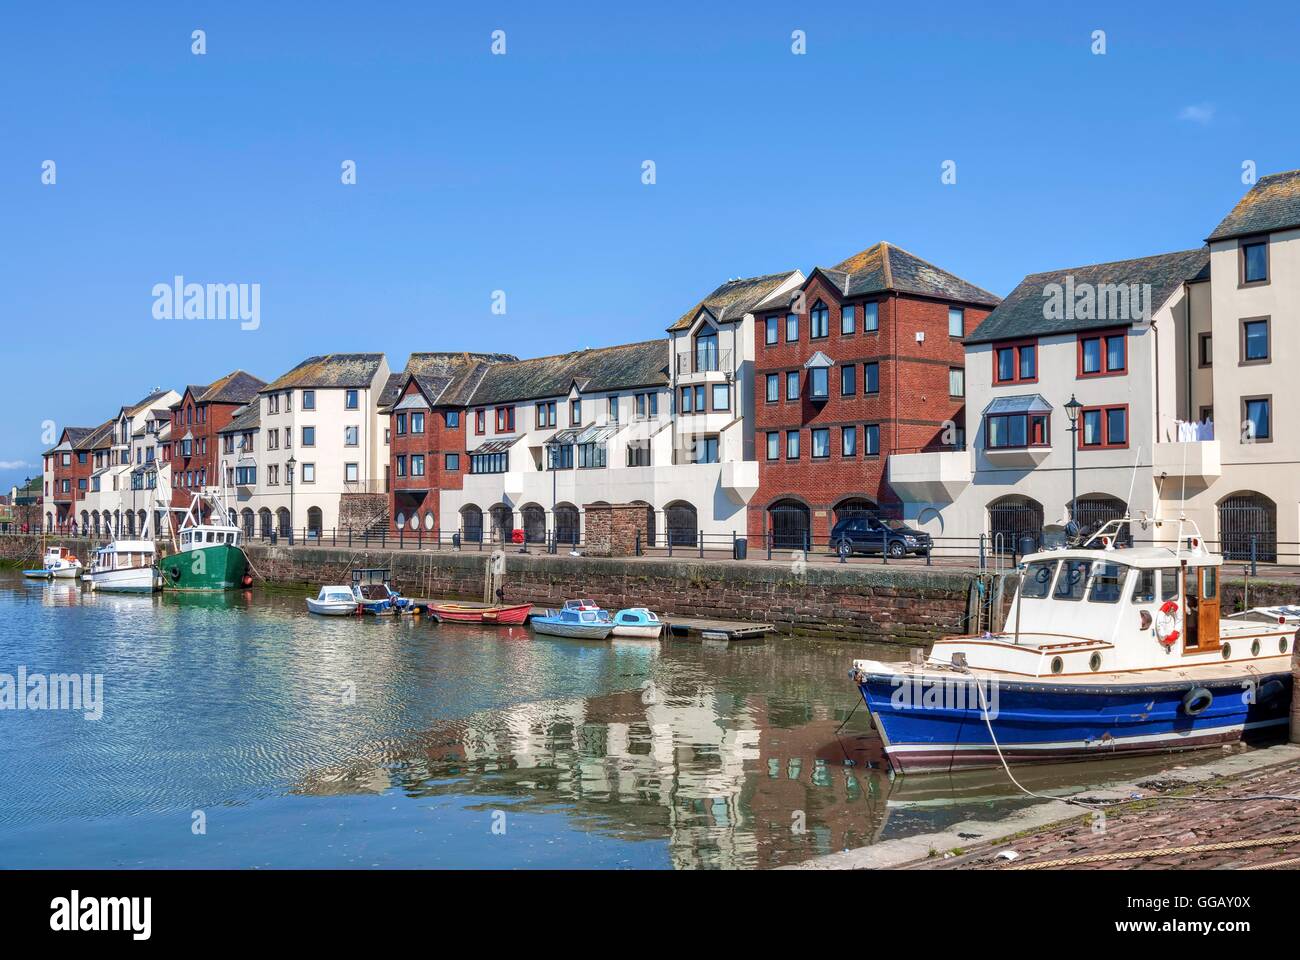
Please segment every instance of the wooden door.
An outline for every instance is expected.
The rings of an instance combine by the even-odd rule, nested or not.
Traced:
[[[1217,650],[1220,645],[1220,602],[1218,588],[1218,568],[1213,566],[1198,567],[1199,604],[1198,623],[1199,646],[1201,650]]]

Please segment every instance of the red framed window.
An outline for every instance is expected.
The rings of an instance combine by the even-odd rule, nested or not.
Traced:
[[[476,434],[481,435],[486,432],[486,410],[479,410],[475,411],[475,430]]]
[[[1127,340],[1126,329],[1119,329],[1078,335],[1078,378],[1087,378],[1122,375],[1127,373]]]
[[[1037,356],[1037,342],[1033,339],[1027,340],[995,343],[992,350],[993,360],[993,381],[994,385],[1009,384],[1035,383],[1038,379]]]
[[[515,409],[512,405],[508,407],[499,407],[495,408],[496,430],[497,433],[506,433],[513,432],[515,428]]]
[[[1079,416],[1078,445],[1079,450],[1128,448],[1129,444],[1129,431],[1128,404],[1081,408]]]

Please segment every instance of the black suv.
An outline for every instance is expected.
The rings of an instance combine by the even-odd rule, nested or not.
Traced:
[[[832,549],[844,553],[878,554],[885,548],[891,558],[901,558],[910,554],[926,555],[932,547],[932,539],[929,534],[916,530],[897,520],[881,520],[874,516],[857,516],[843,519],[836,523],[831,531],[830,542]]]

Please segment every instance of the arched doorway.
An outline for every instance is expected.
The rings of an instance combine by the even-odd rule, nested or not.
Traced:
[[[804,503],[791,499],[785,499],[774,502],[769,508],[769,528],[774,549],[806,550],[811,548],[811,517],[809,509]]]
[[[307,516],[308,537],[313,538],[320,539],[323,533],[323,514],[321,508],[314,506],[308,507]]]
[[[665,505],[665,518],[667,538],[669,546],[695,546],[698,542],[698,516],[695,506],[686,501],[679,501]]]
[[[879,512],[877,504],[869,499],[859,497],[857,498],[847,498],[839,502],[834,509],[834,518],[836,523],[844,520],[875,516]]]
[[[1113,496],[1098,493],[1080,496],[1075,503],[1074,519],[1079,525],[1081,535],[1086,538],[1097,532],[1110,521],[1124,518],[1127,511],[1126,503]],[[1116,539],[1120,543],[1132,546],[1132,534],[1128,525],[1124,525],[1118,532]]]
[[[1043,506],[1032,498],[1016,495],[1008,495],[991,502],[987,508],[989,523],[990,547],[993,551],[1008,554],[1021,552],[1021,541],[1027,537],[1032,539],[1035,546],[1040,544],[1043,525]]]
[[[1276,504],[1269,497],[1254,491],[1240,491],[1223,498],[1218,505],[1218,522],[1222,556],[1228,560],[1249,560],[1253,557],[1261,562],[1277,562],[1277,546]]]
[[[575,545],[580,542],[580,515],[577,507],[569,503],[561,503],[556,506],[554,512],[555,537],[557,543]]]
[[[93,532],[96,537],[100,534],[100,515],[98,510],[92,511],[91,519]]]
[[[270,536],[273,530],[273,518],[270,509],[265,507],[260,509],[259,514],[261,536],[265,538]]]
[[[251,538],[254,534],[255,515],[251,508],[244,508],[241,514],[241,526],[245,538]]]
[[[84,510],[81,511],[80,532],[84,535],[89,533],[90,529],[90,516],[88,511]]]
[[[276,512],[277,524],[279,535],[286,538],[290,535],[291,527],[290,514],[287,508],[281,507]]]
[[[531,503],[524,506],[521,510],[522,523],[527,543],[544,543],[546,538],[546,520],[544,508],[535,503]]]
[[[461,508],[460,514],[461,518],[462,538],[465,542],[481,542],[483,538],[483,514],[480,508],[473,504],[467,504]]]
[[[126,532],[128,536],[134,536],[135,532],[135,514],[129,510],[126,513]]]
[[[494,542],[507,543],[511,541],[513,526],[513,511],[509,506],[503,503],[496,503],[490,509],[491,535]]]
[[[140,533],[143,535],[146,531],[147,521],[147,514],[145,510],[141,509],[137,514]],[[233,523],[233,510],[232,512],[232,525]]]

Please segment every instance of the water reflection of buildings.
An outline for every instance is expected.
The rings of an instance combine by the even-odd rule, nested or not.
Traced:
[[[372,765],[317,771],[298,785],[305,793],[382,792],[392,776],[409,796],[508,796],[514,808],[535,812],[564,812],[578,827],[630,839],[667,839],[672,867],[771,867],[870,842],[882,823],[887,781],[864,763],[848,768],[834,731],[841,721],[826,709],[752,694],[736,697],[695,679],[663,689],[647,688],[582,699],[530,703],[478,715],[409,740]],[[871,757],[861,744],[879,745],[877,739],[844,738],[860,762]]]

